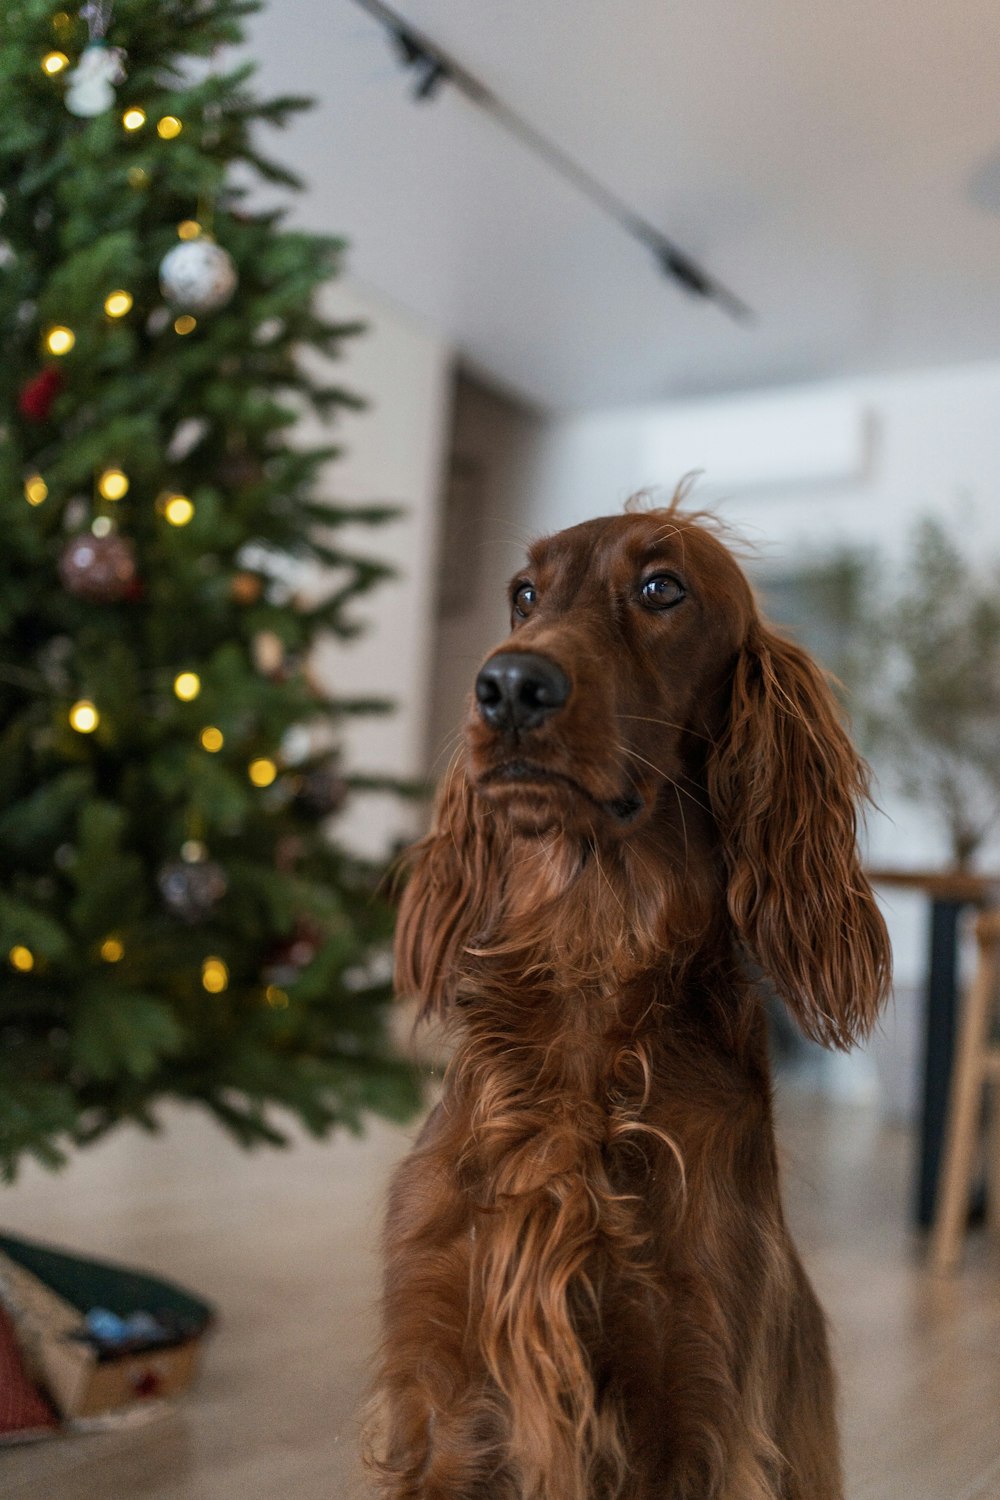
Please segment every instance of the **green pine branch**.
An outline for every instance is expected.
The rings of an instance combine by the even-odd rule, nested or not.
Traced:
[[[0,1068],[0,1172],[9,1179],[26,1156],[52,1166],[126,1119],[155,1129],[164,1097],[199,1102],[246,1144],[285,1142],[289,1111],[313,1132],[357,1127],[370,1109],[398,1118],[416,1104],[417,1080],[389,1051],[384,1022],[391,912],[380,892],[381,872],[328,838],[331,819],[299,792],[323,754],[285,764],[285,738],[322,718],[335,729],[353,715],[389,712],[385,701],[312,681],[308,654],[320,633],[348,642],[357,630],[352,606],[392,575],[373,547],[335,545],[342,530],[388,524],[398,507],[326,499],[340,443],[300,440],[303,411],[331,420],[365,403],[325,366],[363,326],[324,315],[317,295],[343,264],[344,241],[287,227],[282,209],[256,209],[249,179],[295,188],[297,175],[268,155],[260,133],[285,126],[309,102],[293,95],[257,99],[251,63],[228,64],[219,51],[238,42],[256,0],[116,0],[107,42],[128,54],[112,107],[82,119],[65,108],[66,83],[89,38],[84,22],[39,0],[17,0],[0,11],[0,235],[6,259],[0,279],[0,497],[6,521],[0,559]],[[207,310],[167,300],[160,284],[160,262],[182,243],[178,226],[199,220],[237,272],[230,300]],[[135,575],[109,598],[67,569],[68,540],[105,541],[110,526]],[[224,889],[174,908],[164,894],[164,872],[189,867],[191,891],[206,864],[222,871]],[[282,579],[290,558],[322,565],[331,575],[325,594],[306,606]],[[349,795],[391,783],[328,752]],[[102,497],[104,475],[122,470],[129,487],[117,500]],[[104,301],[121,290],[132,302],[116,317]],[[70,329],[70,348],[54,353],[52,329]],[[54,51],[69,65],[49,76],[40,63]],[[195,697],[178,696],[179,674],[195,675]],[[126,108],[145,112],[132,131],[122,121]],[[156,129],[167,115],[182,122],[172,136]],[[81,703],[94,719],[74,726]]]

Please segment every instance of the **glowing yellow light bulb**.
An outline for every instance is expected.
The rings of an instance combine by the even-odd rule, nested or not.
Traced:
[[[80,700],[69,710],[69,721],[72,728],[79,733],[88,734],[94,731],[98,726],[100,718],[97,708],[90,700]]]
[[[55,76],[64,70],[69,64],[69,57],[61,51],[55,50],[45,55],[41,61],[42,70],[49,76]]]
[[[205,750],[211,753],[220,751],[224,743],[224,735],[217,727],[208,726],[202,730],[200,737],[200,743]]]
[[[182,314],[175,319],[174,326],[175,332],[180,335],[183,336],[193,332],[197,325],[197,321],[195,317],[189,314]]]
[[[48,486],[40,474],[32,474],[25,479],[24,486],[24,495],[30,505],[35,506],[42,504],[48,495]]]
[[[56,325],[49,329],[45,337],[45,346],[51,354],[58,356],[64,355],[71,351],[75,344],[76,337],[73,331],[64,325]]]
[[[288,1007],[289,1003],[289,998],[286,992],[279,987],[274,985],[268,985],[265,990],[265,998],[268,1005],[276,1009],[283,1009]]]
[[[31,950],[23,945],[15,945],[9,951],[8,957],[11,965],[14,969],[24,973],[30,972],[35,967],[35,959]]]
[[[174,680],[173,689],[176,696],[182,701],[186,702],[193,701],[199,694],[201,690],[201,681],[199,675],[192,671],[186,671],[177,675]]]
[[[277,775],[277,767],[274,761],[265,757],[260,757],[251,762],[248,768],[248,775],[253,785],[259,788],[265,788],[273,783]]]
[[[174,138],[180,134],[183,128],[182,122],[178,117],[168,114],[159,120],[157,126],[157,132],[161,138],[166,140]]]
[[[106,963],[117,963],[124,957],[125,947],[118,938],[109,935],[100,946],[100,956]]]
[[[138,107],[131,107],[122,115],[122,123],[125,129],[129,131],[135,131],[141,128],[146,122],[146,116],[145,111]]]
[[[202,231],[201,226],[196,220],[188,219],[180,222],[177,226],[177,231],[178,237],[182,240],[191,240],[199,237]]]
[[[205,958],[202,964],[202,986],[210,993],[220,993],[228,987],[229,973],[227,966],[221,959],[215,956],[210,956]]]
[[[132,294],[125,290],[115,290],[107,296],[104,303],[104,310],[109,317],[119,318],[127,314],[133,306],[133,299]]]
[[[118,501],[126,495],[129,489],[129,480],[127,476],[120,468],[109,468],[100,475],[98,481],[98,488],[101,495],[107,501]]]
[[[162,501],[163,514],[168,523],[176,527],[186,526],[194,516],[194,505],[188,497],[178,494],[171,494]]]

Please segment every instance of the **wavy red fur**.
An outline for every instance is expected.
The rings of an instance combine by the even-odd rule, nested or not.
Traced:
[[[760,969],[810,1037],[844,1047],[870,1030],[889,981],[887,936],[856,854],[856,812],[867,785],[823,675],[803,651],[764,624],[739,565],[709,523],[674,507],[594,521],[537,543],[514,587],[529,583],[530,605],[498,650],[556,664],[570,688],[564,702],[528,723],[488,715],[471,699],[463,750],[443,784],[431,833],[415,848],[397,931],[397,986],[454,1027],[455,1047],[440,1102],[393,1183],[385,1232],[384,1340],[377,1383],[372,1470],[384,1500],[842,1500],[832,1378],[822,1315],[785,1228],[780,1201]],[[662,608],[645,582],[666,575]]]

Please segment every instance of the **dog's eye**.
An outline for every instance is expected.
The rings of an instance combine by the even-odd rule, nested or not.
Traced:
[[[512,597],[513,612],[520,618],[527,618],[534,608],[537,601],[535,586],[528,582],[522,582],[516,588]]]
[[[662,572],[651,575],[642,583],[640,591],[643,604],[654,609],[668,609],[679,603],[686,595],[686,590],[678,578],[672,574]]]

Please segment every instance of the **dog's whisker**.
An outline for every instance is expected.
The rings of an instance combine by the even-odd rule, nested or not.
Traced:
[[[623,917],[627,915],[623,902],[614,888],[601,862],[599,850],[596,843],[593,847],[593,856],[601,879],[622,913]]]
[[[662,718],[622,712],[618,714],[618,718],[649,723],[670,729],[674,729],[710,744],[715,742],[713,737],[695,729],[690,725],[677,722]]]
[[[449,756],[449,768],[454,756],[454,748],[462,746],[463,738],[463,728],[459,727],[444,735],[438,743],[433,752],[431,759],[434,763],[448,751],[452,752]]]
[[[675,781],[672,785],[677,800],[678,810],[681,821],[684,842],[685,862],[685,869],[688,865],[689,845],[687,825],[684,807],[681,799],[680,790]]]
[[[686,796],[700,808],[711,815],[712,809],[702,801],[688,788],[684,786],[663,769],[647,758],[627,745],[619,744],[618,748],[619,752],[628,758],[639,762],[649,767],[668,784],[672,786],[678,795],[682,794]]]

